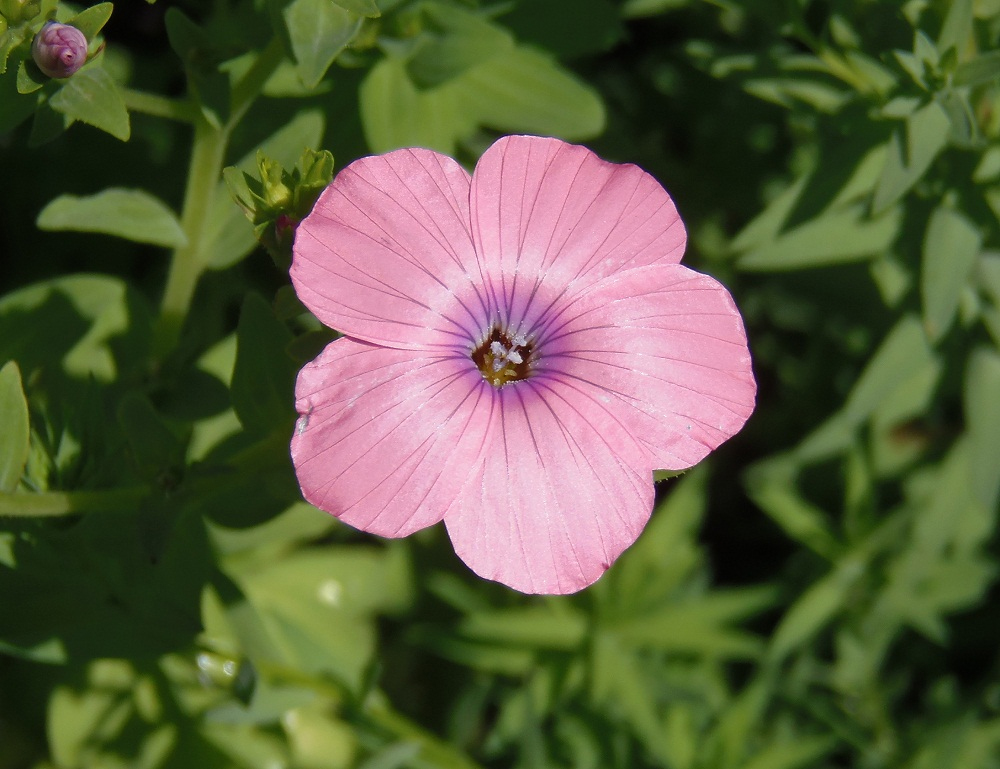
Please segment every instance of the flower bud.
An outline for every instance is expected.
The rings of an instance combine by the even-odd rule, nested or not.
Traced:
[[[80,69],[87,60],[88,42],[83,32],[72,26],[49,21],[36,35],[32,44],[32,55],[35,62],[44,74],[53,78],[67,78]]]

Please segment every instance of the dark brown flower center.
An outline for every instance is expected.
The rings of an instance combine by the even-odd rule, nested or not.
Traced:
[[[494,327],[485,340],[472,353],[471,357],[485,380],[497,388],[529,377],[534,349],[534,345],[521,334],[513,335]]]

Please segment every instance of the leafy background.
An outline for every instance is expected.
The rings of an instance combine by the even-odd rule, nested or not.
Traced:
[[[533,767],[723,769],[1000,767],[1000,684],[996,522],[1000,481],[1000,10],[998,0],[511,0],[253,0],[70,4],[0,4],[0,139],[4,192],[0,233],[0,768],[237,767],[276,769]],[[595,586],[574,597],[526,597],[475,578],[457,561],[440,527],[391,543],[358,534],[302,502],[287,458],[295,370],[330,338],[287,290],[288,225],[304,213],[331,172],[361,155],[407,145],[431,146],[470,164],[499,133],[535,132],[583,142],[608,159],[641,164],[675,196],[692,238],[686,262],[725,281],[745,315],[760,388],[759,407],[744,431],[691,473],[659,483],[657,509],[644,535]],[[94,61],[67,81],[46,81],[27,60],[31,34],[52,13],[86,30]]]

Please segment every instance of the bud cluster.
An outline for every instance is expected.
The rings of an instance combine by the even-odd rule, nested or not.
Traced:
[[[233,198],[253,225],[258,240],[269,252],[277,264],[284,269],[290,265],[292,243],[297,225],[311,210],[320,193],[332,180],[334,161],[331,152],[307,149],[291,171],[283,169],[278,162],[267,157],[260,151],[257,155],[257,176],[231,168],[225,169],[225,177]]]

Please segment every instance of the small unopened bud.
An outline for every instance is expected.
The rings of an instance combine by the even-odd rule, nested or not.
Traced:
[[[32,44],[32,55],[35,62],[44,74],[53,78],[67,78],[80,69],[87,60],[88,42],[83,32],[72,26],[49,21],[36,35]]]

